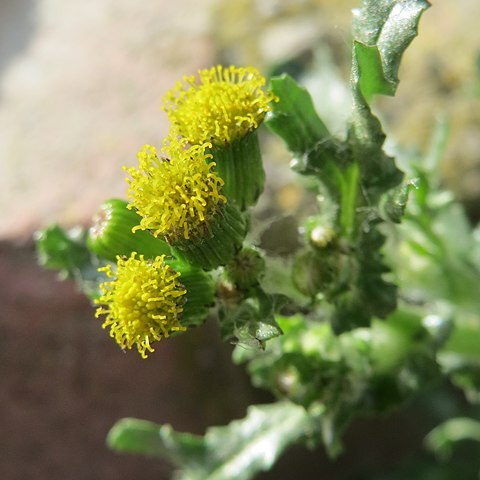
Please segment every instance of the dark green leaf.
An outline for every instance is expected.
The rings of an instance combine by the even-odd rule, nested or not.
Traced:
[[[417,28],[421,15],[430,5],[426,0],[364,0],[360,9],[354,10],[353,31],[355,41],[363,45],[360,49],[354,48],[354,54],[358,63],[360,77],[367,74],[368,79],[359,78],[360,86],[365,85],[368,95],[364,97],[368,100],[370,96],[376,93],[394,95],[398,82],[398,70],[402,55],[417,33]],[[377,47],[367,51],[367,47]]]
[[[382,208],[384,217],[389,220],[395,223],[400,223],[404,215],[410,193],[410,192],[416,188],[416,184],[415,180],[411,180],[404,183],[387,194],[383,202]]]
[[[402,174],[397,168],[392,159],[383,152],[382,147],[385,138],[378,120],[371,112],[368,102],[373,95],[379,93],[394,94],[398,81],[397,73],[401,58],[405,50],[417,33],[417,26],[422,12],[429,6],[428,2],[421,0],[364,0],[361,8],[354,11],[354,43],[351,78],[353,98],[353,108],[349,139],[354,159],[361,165],[362,179],[365,191],[368,195],[367,201],[375,202],[381,193],[399,184],[402,179]]]
[[[259,287],[258,294],[255,298],[248,298],[236,304],[226,304],[221,307],[219,311],[219,315],[221,334],[223,340],[246,346],[254,346],[264,349],[266,341],[278,336],[282,333],[273,316],[273,309],[272,297],[263,293]]]
[[[399,184],[402,180],[403,174],[395,165],[393,158],[385,154],[382,147],[385,140],[385,135],[382,130],[380,122],[372,113],[360,90],[359,75],[354,58],[354,63],[352,75],[353,101],[352,117],[348,134],[348,141],[353,159],[360,165],[362,183],[367,203],[376,203],[382,193]]]
[[[358,62],[359,74],[359,87],[365,99],[369,102],[374,94],[380,94],[393,96],[395,92],[395,85],[386,79],[382,67],[380,54],[377,46],[368,46],[356,41],[354,43],[354,54]]]
[[[330,137],[329,133],[325,125],[316,112],[310,95],[306,89],[298,85],[293,78],[285,74],[281,76],[272,78],[270,83],[270,87],[273,93],[278,97],[279,101],[272,103],[272,111],[267,118],[265,123],[270,129],[284,140],[290,151],[298,157],[301,156],[310,150],[319,142],[323,139]]]

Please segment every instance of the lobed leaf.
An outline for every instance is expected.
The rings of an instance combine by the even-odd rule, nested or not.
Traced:
[[[353,47],[354,55],[358,63],[359,73],[359,87],[365,99],[369,102],[374,94],[380,94],[394,96],[396,85],[386,78],[383,70],[381,57],[377,46],[367,46],[355,40]]]
[[[418,32],[418,23],[422,14],[430,5],[427,0],[364,0],[361,8],[353,10],[354,56],[359,68],[359,86],[367,101],[375,94],[394,95],[399,82],[398,77],[398,71],[402,55]]]
[[[204,447],[203,438],[199,436],[187,433],[179,433],[174,431],[170,425],[158,425],[148,421],[132,418],[125,418],[118,421],[112,428],[107,437],[107,442],[108,446],[116,451],[121,452],[141,454],[154,457],[164,458],[174,463],[180,463],[187,459],[192,463],[203,458],[205,452]]]
[[[284,450],[291,444],[298,441],[304,437],[310,424],[310,418],[304,408],[289,402],[278,402],[273,404],[253,406],[249,407],[246,418],[232,422],[226,426],[209,428],[204,437],[176,432],[169,426],[164,426],[143,420],[131,419],[120,420],[111,430],[107,439],[108,445],[116,451],[145,454],[151,456],[165,458],[179,467],[176,478],[180,480],[230,480],[234,478],[238,480],[249,480],[260,471],[269,469]]]
[[[265,122],[269,129],[283,139],[291,152],[297,156],[301,156],[309,151],[321,140],[330,136],[327,128],[316,112],[312,99],[308,91],[296,83],[294,79],[286,74],[280,75],[282,76],[271,78],[270,87],[273,93],[278,97],[278,102],[272,103],[272,111],[267,118]]]
[[[395,165],[393,159],[385,154],[382,149],[385,138],[380,123],[370,110],[369,103],[374,94],[394,95],[398,84],[398,70],[403,53],[416,35],[418,23],[424,10],[430,6],[426,0],[364,0],[361,8],[354,10],[353,30],[354,41],[351,82],[353,102],[352,120],[349,135],[349,141],[354,159],[359,162],[362,168],[362,178],[369,202],[375,202],[380,194],[401,183],[403,176]]]
[[[94,298],[99,295],[98,285],[102,276],[98,271],[98,267],[105,263],[90,251],[86,245],[86,231],[81,228],[74,228],[66,231],[57,225],[52,225],[36,233],[35,237],[38,260],[39,264],[46,268],[58,271],[62,279],[69,278],[74,279],[80,290],[90,298]]]

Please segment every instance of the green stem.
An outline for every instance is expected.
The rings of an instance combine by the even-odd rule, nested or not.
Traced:
[[[359,179],[359,168],[357,163],[353,163],[346,169],[340,184],[341,192],[340,223],[342,234],[348,239],[352,239],[355,233],[356,229],[355,215],[356,211],[358,193]]]
[[[448,340],[441,351],[447,353],[454,353],[477,360],[480,358],[479,349],[478,347],[480,343],[480,328],[473,325],[469,326],[459,325],[457,324],[454,329]]]

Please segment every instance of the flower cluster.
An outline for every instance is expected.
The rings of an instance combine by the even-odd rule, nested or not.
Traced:
[[[217,67],[199,71],[198,76],[186,77],[165,95],[163,107],[171,123],[170,133],[163,143],[161,156],[152,145],[145,145],[138,154],[138,167],[124,167],[128,175],[127,204],[111,200],[96,227],[91,229],[89,243],[91,249],[104,258],[116,261],[116,266],[109,265],[100,269],[109,279],[100,285],[102,294],[97,300],[97,317],[105,315],[104,328],[110,327],[110,334],[123,349],[130,349],[135,345],[143,358],[153,351],[152,342],[203,322],[213,301],[213,279],[207,272],[230,262],[241,249],[247,231],[247,221],[242,212],[255,203],[263,188],[264,172],[255,131],[263,120],[274,97],[264,90],[265,80],[255,68]]]

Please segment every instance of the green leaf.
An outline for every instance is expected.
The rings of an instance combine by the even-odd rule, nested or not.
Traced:
[[[273,93],[278,97],[279,101],[272,103],[272,111],[268,116],[265,122],[269,129],[283,139],[287,145],[290,151],[298,157],[306,153],[310,150],[319,142],[323,139],[331,137],[326,126],[317,114],[311,97],[307,90],[296,83],[294,79],[286,74],[280,75],[282,76],[271,78],[270,87]]]
[[[395,223],[400,223],[405,213],[409,197],[411,191],[416,188],[416,180],[409,180],[386,194],[381,206],[383,217]]]
[[[52,225],[36,233],[36,240],[37,252],[39,264],[46,268],[60,271],[63,276],[68,277],[72,277],[74,271],[80,269],[88,264],[90,256],[89,252],[85,245],[85,232],[78,228],[67,231],[56,225]]]
[[[478,324],[478,318],[477,321],[471,325],[461,325],[458,321],[443,349],[444,352],[451,352],[473,360],[480,361],[480,328]]]
[[[246,418],[232,422],[227,426],[209,428],[204,437],[174,431],[168,426],[163,426],[142,420],[124,419],[115,424],[107,438],[108,445],[117,452],[142,453],[150,456],[166,458],[179,468],[176,478],[183,480],[247,480],[252,478],[260,471],[270,469],[278,457],[289,445],[302,439],[306,436],[311,420],[305,409],[289,402],[279,402],[272,404],[249,407]]]
[[[65,230],[56,225],[52,225],[36,233],[35,237],[38,260],[39,264],[46,268],[58,271],[62,279],[69,278],[74,279],[78,286],[88,297],[93,298],[97,297],[99,293],[98,285],[103,277],[98,271],[98,267],[102,266],[106,263],[101,260],[87,249],[86,242],[87,234],[85,230],[79,227],[68,230]]]
[[[291,303],[295,303],[301,306],[309,304],[310,298],[302,294],[295,286],[293,282],[291,273],[293,266],[294,257],[281,257],[267,256],[265,259],[266,265],[265,274],[260,280],[261,285],[263,290],[268,294],[275,297],[285,297]]]
[[[353,10],[353,30],[355,42],[354,53],[355,59],[358,64],[360,89],[366,92],[365,98],[367,102],[373,94],[381,94],[394,95],[398,82],[398,71],[402,55],[417,33],[417,28],[421,15],[430,5],[426,0],[364,0],[361,8]]]
[[[261,349],[265,348],[265,342],[282,334],[282,332],[275,320],[272,308],[273,308],[272,297],[262,292],[260,287],[253,298],[247,298],[239,303],[235,304],[224,304],[219,310],[219,315],[221,334],[223,340],[246,346],[255,346]]]
[[[364,0],[361,8],[354,10],[354,41],[351,82],[353,98],[353,107],[351,125],[348,138],[354,159],[360,163],[362,172],[362,182],[370,202],[375,202],[380,194],[400,183],[403,175],[397,168],[392,159],[383,152],[382,147],[385,138],[379,121],[372,113],[368,103],[374,94],[394,94],[398,83],[398,70],[403,53],[417,33],[417,26],[422,13],[430,5],[424,0]]]
[[[480,404],[480,359],[455,353],[441,351],[438,358],[444,372],[448,375],[451,382],[463,391],[468,402],[474,404]]]
[[[359,66],[359,87],[365,99],[369,102],[374,94],[380,94],[394,96],[396,85],[385,78],[382,66],[380,54],[377,46],[368,46],[355,41],[353,46],[355,55]]]
[[[306,435],[306,431],[310,424],[310,419],[304,408],[289,402],[279,402],[274,404],[248,407],[247,418],[230,423],[227,427],[216,427],[208,429],[205,439],[210,458],[211,465],[208,480],[229,480],[233,478],[237,480],[246,480],[252,478],[258,471],[270,469],[276,459],[289,445],[298,441]]]
[[[473,440],[480,443],[480,422],[470,418],[461,417],[450,419],[439,425],[429,433],[425,440],[427,447],[435,453],[444,459],[448,459],[451,454],[454,447],[459,441],[468,440]]]
[[[165,458],[174,463],[180,463],[187,459],[192,463],[196,460],[203,459],[205,454],[204,443],[202,437],[187,433],[179,433],[174,431],[171,426],[167,425],[162,426],[148,421],[132,418],[124,418],[117,422],[112,428],[108,434],[107,439],[107,443],[109,447],[119,452],[132,453],[161,458]]]
[[[380,122],[372,113],[368,104],[361,91],[360,84],[360,69],[354,55],[352,70],[352,115],[347,140],[350,148],[352,159],[360,165],[362,186],[368,203],[376,203],[381,195],[386,191],[398,185],[403,180],[403,173],[396,167],[393,158],[385,154],[382,148],[385,138]]]

